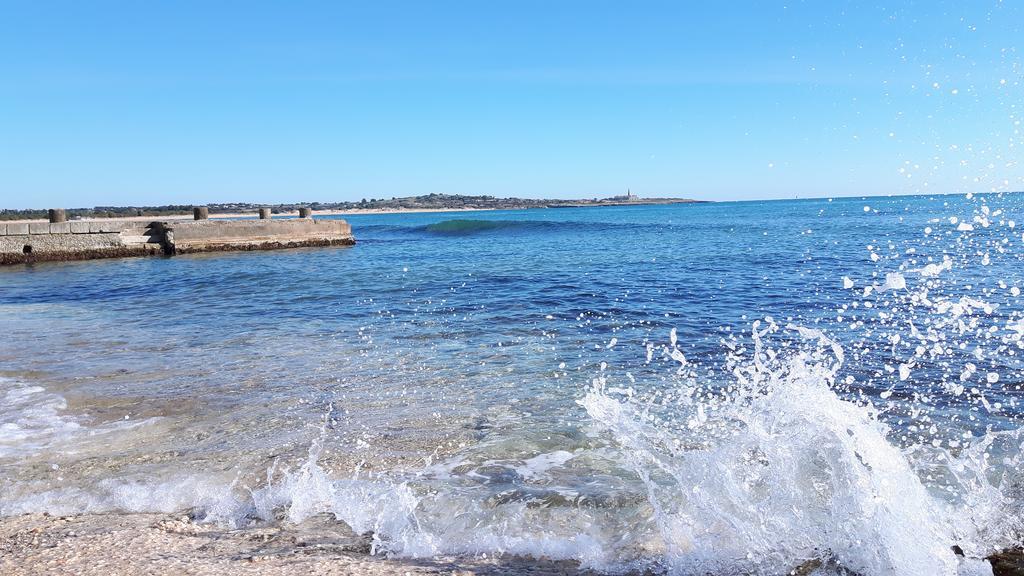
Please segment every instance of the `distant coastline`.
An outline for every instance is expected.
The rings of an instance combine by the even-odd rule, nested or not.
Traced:
[[[254,203],[207,203],[211,218],[238,218],[255,216],[259,208],[271,208],[274,216],[296,216],[300,207],[311,208],[315,215],[343,215],[505,210],[525,209],[652,205],[699,203],[707,201],[678,198],[640,198],[635,196],[568,200],[551,199],[498,198],[491,196],[474,196],[432,194],[423,196],[328,203],[317,202],[270,205]],[[140,220],[192,218],[193,205],[167,205],[163,206],[100,206],[92,208],[71,208],[66,210],[69,220]],[[33,222],[47,221],[46,209],[1,209],[0,221]]]

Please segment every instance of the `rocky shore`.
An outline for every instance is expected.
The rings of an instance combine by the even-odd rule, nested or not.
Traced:
[[[597,576],[597,572],[580,568],[576,562],[507,556],[479,557],[442,557],[426,559],[387,558],[371,554],[372,536],[355,534],[344,524],[324,514],[295,525],[283,523],[279,526],[232,530],[194,521],[186,514],[100,514],[60,517],[43,514],[30,514],[0,519],[0,574],[7,576],[29,576],[72,574],[86,576],[184,575],[193,576],[276,575],[311,574],[328,576],[357,574],[375,576],[448,575],[453,576],[521,574],[535,576]],[[988,559],[994,576],[1024,576],[1024,552],[1018,549],[996,553]],[[796,576],[811,576],[831,567],[827,559],[814,559],[795,566],[788,574]],[[825,573],[855,574],[839,570]]]

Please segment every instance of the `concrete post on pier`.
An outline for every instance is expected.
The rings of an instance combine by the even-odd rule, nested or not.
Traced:
[[[259,208],[259,219],[263,220],[267,220],[271,219],[271,208]]]
[[[61,223],[66,222],[66,214],[65,209],[48,209],[48,218],[50,223]]]
[[[194,207],[194,220],[207,220],[209,217],[209,211],[208,207]]]
[[[302,207],[300,208],[299,209],[299,217],[302,218],[311,218],[312,216],[312,212],[311,208],[306,207]]]

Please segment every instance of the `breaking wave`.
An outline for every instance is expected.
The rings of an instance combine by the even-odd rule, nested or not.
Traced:
[[[454,219],[427,225],[422,228],[426,232],[437,234],[456,236],[461,236],[501,230],[517,229],[522,230],[552,228],[555,223],[549,222],[515,221],[495,220]]]
[[[628,224],[612,222],[592,221],[507,220],[467,219],[451,219],[424,225],[379,225],[357,226],[358,232],[372,240],[379,235],[421,235],[455,237],[489,234],[517,234],[561,232],[572,233],[584,231],[616,230],[634,232],[650,231],[657,232],[671,230],[676,225],[666,224]]]

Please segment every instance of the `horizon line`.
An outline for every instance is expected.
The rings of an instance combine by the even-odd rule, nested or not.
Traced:
[[[805,196],[739,199],[735,198],[714,200],[676,196],[638,196],[641,206],[643,200],[684,200],[696,203],[719,203],[764,202],[804,200],[826,200],[839,199],[944,196],[982,196],[1024,193],[1024,190],[990,191],[982,192],[950,192],[870,194],[845,194],[814,196]],[[44,207],[12,208],[0,207],[0,212],[19,212],[42,211],[57,208],[69,210],[93,210],[97,208],[156,208],[168,206],[186,206],[190,207],[219,206],[234,204],[247,204],[253,207],[306,206],[313,204],[333,204],[352,203],[359,204],[362,200],[317,200],[268,202],[264,203],[241,200],[232,201],[197,203],[186,202],[178,203],[135,205],[103,205],[68,207]],[[371,198],[372,202],[420,198],[434,195],[461,198],[487,197],[502,200],[548,201],[553,202],[593,200],[595,197],[534,198],[515,196],[497,196],[486,194],[452,194],[436,192],[411,196],[394,196],[390,198]],[[611,200],[614,196],[602,198],[596,197],[601,200]]]

